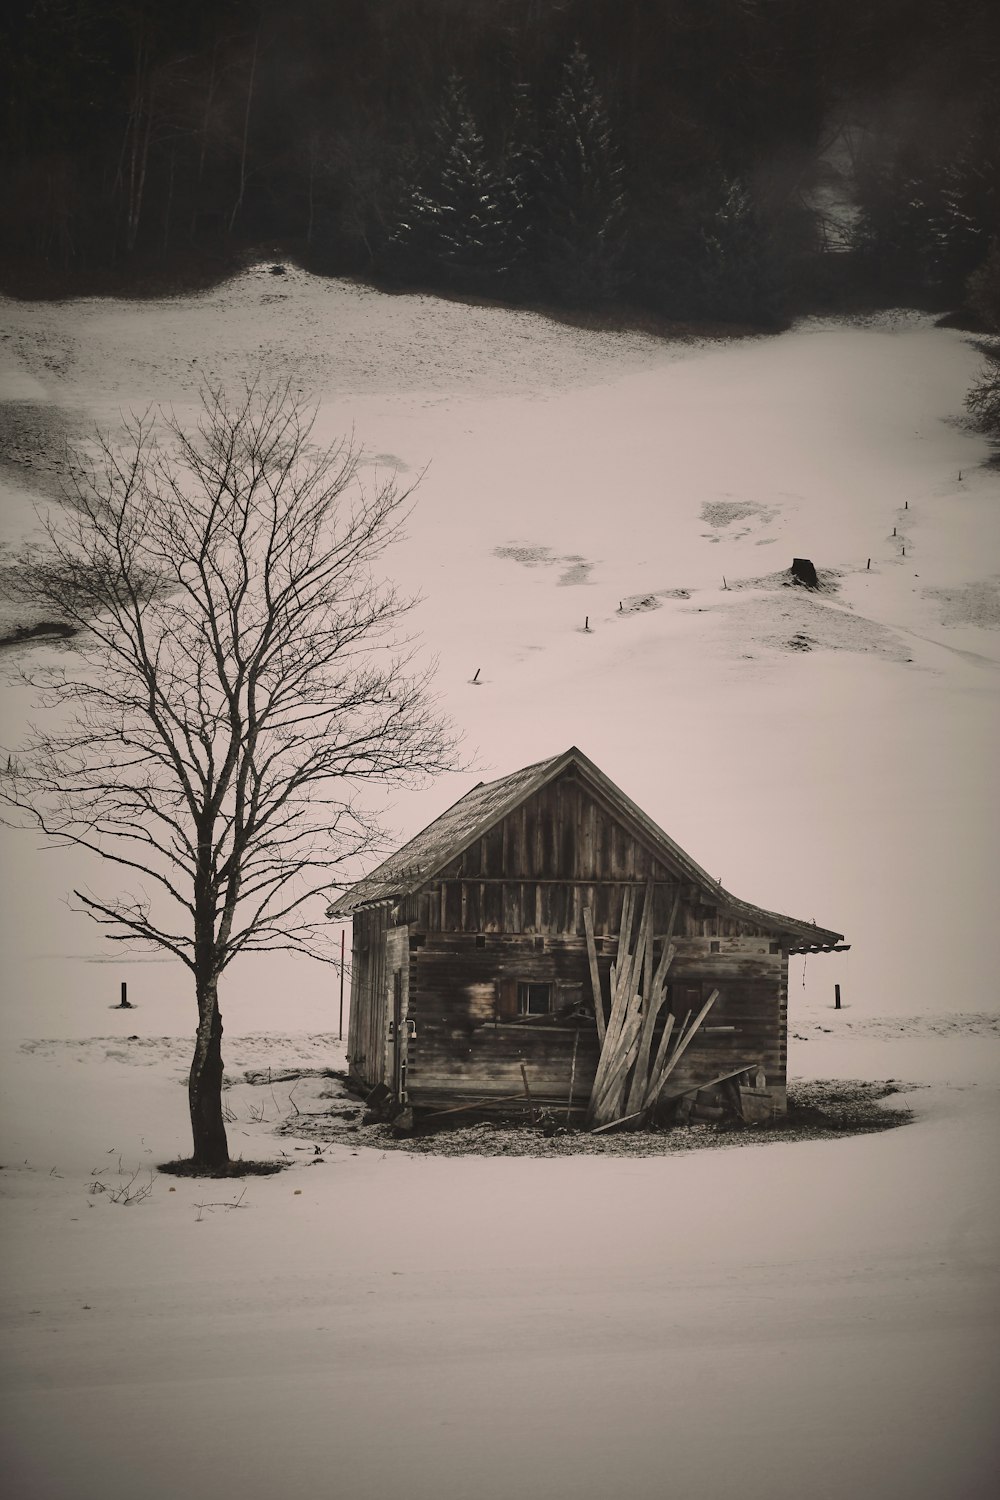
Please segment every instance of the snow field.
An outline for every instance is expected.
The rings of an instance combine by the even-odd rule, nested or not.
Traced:
[[[188,1149],[183,1083],[195,1005],[181,967],[112,952],[62,898],[72,881],[103,873],[3,831],[3,1096],[5,1465],[17,1500],[337,1496],[361,1500],[402,1489],[416,1500],[587,1500],[604,1496],[839,1500],[845,1491],[892,1500],[975,1500],[994,1493],[997,1366],[997,989],[990,941],[995,918],[998,518],[983,443],[954,423],[977,358],[963,335],[910,315],[854,326],[811,321],[776,339],[669,346],[634,335],[587,334],[522,314],[375,293],[294,273],[277,283],[261,269],[197,299],[3,306],[0,400],[70,425],[156,400],[191,405],[200,367],[233,381],[260,362],[318,395],[322,434],[356,430],[374,473],[398,465],[404,481],[426,469],[408,535],[385,564],[401,586],[424,594],[414,620],[440,661],[440,697],[465,731],[470,769],[386,807],[398,839],[409,837],[475,782],[578,744],[704,866],[745,899],[844,929],[852,952],[794,964],[790,998],[792,1073],[909,1080],[916,1124],[879,1135],[638,1159],[456,1160],[330,1146],[321,1163],[270,1131],[290,1092],[279,1084],[258,1125],[244,1088],[234,1090],[233,1152],[293,1155],[294,1169],[244,1185],[155,1177],[145,1201],[113,1203],[107,1190]],[[338,1066],[336,976],[318,965],[264,957],[234,968],[222,997],[227,1068]],[[46,479],[24,462],[0,468],[3,537],[23,535]],[[833,591],[806,599],[774,581],[795,556],[833,574]],[[3,691],[3,741],[32,715],[30,696],[13,684]],[[114,1011],[122,978],[137,1010]]]
[[[890,1496],[987,1495],[994,1427],[997,1202],[986,1195],[997,1133],[997,1038],[916,1036],[903,1043],[816,1035],[802,1051],[823,1077],[850,1056],[852,1076],[900,1065],[932,1075],[942,1062],[963,1081],[909,1093],[918,1123],[877,1136],[628,1160],[448,1159],[330,1147],[319,1166],[307,1150],[288,1173],[245,1183],[156,1178],[148,1200],[127,1206],[87,1191],[95,1168],[111,1183],[181,1147],[182,1063],[87,1062],[96,1044],[70,1044],[21,1057],[26,1097],[13,1100],[16,1150],[33,1138],[32,1160],[5,1170],[12,1277],[5,1299],[7,1463],[19,1497],[208,1495],[228,1486],[249,1495],[330,1493],[374,1497],[397,1485],[417,1496],[599,1496],[627,1486],[649,1500],[665,1491],[724,1496],[735,1477],[749,1497],[841,1494],[844,1484]],[[241,1101],[233,1148],[271,1155],[264,1134],[248,1127]],[[258,1057],[292,1058],[295,1042],[257,1038]],[[243,1062],[253,1047],[233,1039]]]

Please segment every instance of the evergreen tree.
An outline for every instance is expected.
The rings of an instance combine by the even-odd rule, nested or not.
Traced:
[[[958,297],[969,276],[982,264],[994,239],[1000,232],[1000,111],[993,109],[991,118],[981,120],[943,168],[939,215],[932,227],[933,241],[932,266],[937,284],[949,297]]]
[[[519,297],[529,296],[539,290],[538,264],[539,212],[541,160],[538,125],[527,84],[514,84],[512,110],[505,141],[499,184],[503,216],[507,229],[508,292]]]
[[[582,47],[576,45],[565,66],[563,83],[550,115],[539,162],[538,225],[539,270],[551,296],[573,303],[612,297],[620,290],[623,278],[625,204],[624,171],[610,121]]]
[[[946,269],[950,258],[949,241],[957,238],[955,214],[948,201],[949,163],[922,142],[894,144],[879,141],[858,167],[856,178],[858,213],[851,239],[872,289],[884,296],[924,298],[937,295],[952,278]],[[965,267],[967,274],[975,261]]]
[[[448,81],[431,148],[418,182],[411,188],[389,241],[383,265],[400,281],[426,280],[463,290],[497,289],[503,282],[510,265],[510,227],[503,185],[490,163],[461,81],[454,74]]]
[[[694,301],[699,314],[729,321],[772,322],[777,314],[778,292],[773,255],[768,234],[758,215],[749,190],[741,180],[723,178],[714,206],[699,229],[693,280]]]
[[[969,277],[966,286],[966,303],[978,316],[989,331],[1000,334],[1000,236],[993,239],[986,257]]]

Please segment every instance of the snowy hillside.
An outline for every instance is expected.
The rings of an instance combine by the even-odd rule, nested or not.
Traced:
[[[966,336],[907,314],[856,325],[809,322],[775,339],[680,344],[575,330],[528,315],[374,292],[263,267],[201,297],[154,302],[0,303],[0,527],[8,542],[31,530],[33,502],[54,493],[61,438],[155,401],[190,407],[201,370],[232,382],[260,367],[317,395],[324,435],[356,429],[369,469],[422,477],[408,537],[385,563],[397,582],[424,595],[415,619],[439,665],[439,694],[465,735],[470,768],[386,809],[397,839],[411,836],[472,785],[576,744],[736,896],[844,931],[851,953],[792,961],[790,1068],[795,1075],[911,1082],[915,1124],[878,1134],[643,1158],[443,1159],[337,1143],[319,1153],[295,1128],[295,1072],[338,1067],[336,977],[315,963],[266,958],[235,966],[222,993],[233,1153],[289,1158],[289,1171],[245,1184],[166,1178],[151,1169],[190,1148],[183,1086],[196,1005],[179,967],[109,950],[64,900],[72,880],[104,878],[75,858],[3,829],[3,1233],[10,1271],[2,1308],[6,1468],[17,1500],[190,1500],[405,1494],[413,1500],[662,1500],[838,1500],[846,1492],[889,1500],[978,1500],[994,1493],[999,1203],[992,1185],[1000,1110],[995,962],[998,706],[1000,702],[1000,508],[984,445],[956,421],[977,357]],[[0,742],[14,742],[33,705],[13,681],[4,686]],[[792,557],[812,558],[825,586],[810,596],[785,585]],[[138,1009],[114,1011],[122,979]]]
[[[471,770],[397,804],[388,821],[407,838],[473,784],[577,744],[704,866],[741,898],[845,931],[852,953],[807,964],[804,998],[828,1002],[838,981],[846,1003],[870,1014],[976,1009],[992,1002],[993,966],[980,936],[992,919],[991,873],[1000,817],[992,791],[1000,658],[1000,522],[984,444],[956,420],[977,358],[968,338],[911,314],[855,326],[810,322],[779,338],[673,346],[634,334],[590,334],[524,314],[378,293],[292,271],[278,279],[263,267],[205,296],[152,303],[6,304],[0,392],[12,456],[2,469],[4,534],[23,535],[37,491],[50,488],[59,438],[157,401],[189,405],[202,370],[230,381],[260,368],[317,395],[324,436],[355,430],[372,467],[422,478],[408,539],[386,562],[391,574],[424,597],[416,622],[440,664],[439,693],[465,735]],[[9,847],[19,873],[4,909],[31,1033],[62,982],[62,955],[105,957],[87,923],[58,904],[68,882],[66,856],[36,855],[25,837]],[[114,969],[75,966],[73,1034],[93,1028],[94,1007],[126,976],[150,1000],[176,983],[163,965],[137,967],[115,953]],[[300,963],[292,986],[305,1009],[281,1025],[329,1023],[329,976]],[[254,996],[273,981],[260,964],[233,986],[225,1005],[229,1026],[258,1027]],[[795,556],[809,556],[829,579],[826,592],[808,597],[780,578]],[[6,717],[15,723],[29,711],[21,695],[8,692]]]

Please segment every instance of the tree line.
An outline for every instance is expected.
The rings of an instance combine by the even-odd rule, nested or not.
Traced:
[[[9,0],[0,23],[4,107],[0,175],[6,208],[0,250],[8,281],[40,269],[52,286],[102,274],[127,282],[155,271],[180,279],[271,244],[323,271],[512,301],[586,308],[624,302],[669,318],[773,323],[797,307],[861,298],[955,306],[1000,229],[999,21],[992,0],[631,0],[389,0]]]

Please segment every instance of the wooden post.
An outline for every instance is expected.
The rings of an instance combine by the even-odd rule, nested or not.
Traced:
[[[478,682],[478,679],[480,675],[481,668],[477,668],[474,676],[472,680],[474,684]]]
[[[127,998],[127,981],[121,981],[120,997],[120,1003],[119,1008],[134,1008]]]
[[[583,917],[592,988],[594,999],[597,1030],[599,1048],[603,1048],[606,1026],[600,977],[593,926],[593,915],[589,906],[583,910]],[[614,981],[612,981],[612,996],[614,993]]]
[[[867,561],[867,566],[866,570],[870,570],[871,558],[869,557]]]
[[[338,1040],[342,1042],[343,1036],[343,1018],[344,984],[345,938],[345,932],[342,927],[341,939],[340,979],[339,992],[339,1021]]]
[[[835,1009],[839,1010],[841,1007],[841,991],[839,983],[835,985]]]
[[[577,1058],[577,1054],[579,1039],[579,1028],[574,1032],[574,1038],[572,1054],[568,1101],[567,1110],[567,1124],[569,1124],[573,1102]]]
[[[528,1081],[525,1062],[522,1060],[520,1064],[520,1070],[522,1075],[524,1090],[528,1103],[532,1125],[534,1125],[536,1120],[534,1103]]]

